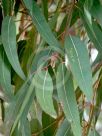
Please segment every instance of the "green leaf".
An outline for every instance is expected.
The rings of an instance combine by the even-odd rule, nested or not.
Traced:
[[[70,36],[66,38],[65,45],[65,49],[68,57],[72,72],[75,78],[81,89],[89,100],[92,98],[92,76],[90,64],[88,54],[88,52],[84,43],[78,38],[73,36]]]
[[[14,4],[14,0],[2,0],[2,2],[3,12],[4,16],[11,15],[12,13],[13,6]]]
[[[26,117],[27,114],[30,107],[30,104],[29,103],[31,103],[34,100],[32,99],[34,95],[33,95],[33,91],[34,91],[34,81],[35,81],[34,77],[32,79],[30,87],[29,87],[29,91],[27,91],[26,95],[25,95],[25,98],[23,98],[23,101],[18,114],[18,113],[15,121],[12,128],[11,134],[14,130],[22,115],[25,117]],[[24,113],[25,115],[23,115]],[[26,108],[28,108],[26,109]],[[28,105],[28,106],[27,105]],[[27,106],[27,107],[26,107]]]
[[[8,16],[4,18],[2,25],[2,41],[4,48],[5,51],[8,59],[13,68],[18,75],[23,79],[25,79],[25,76],[21,68],[18,57],[17,53],[16,42],[16,29],[15,24],[11,17]]]
[[[44,15],[47,21],[48,21],[48,0],[42,0],[43,9]]]
[[[46,128],[43,132],[44,134],[44,136],[49,136],[47,135],[52,136],[55,134],[57,128],[58,122],[53,118],[44,112],[42,114],[42,123],[43,129]],[[48,128],[48,126],[49,126],[49,127]]]
[[[91,6],[92,8],[93,2],[93,0],[90,1],[86,0],[84,4],[84,13],[87,18],[87,20],[91,25],[92,23],[91,16],[90,11],[89,13]]]
[[[94,1],[93,5],[90,11],[92,15],[96,20],[97,18],[97,20],[101,26],[102,28],[102,6],[99,1],[99,0],[95,1]]]
[[[3,91],[6,98],[7,96],[7,99],[11,101],[13,97],[13,93],[11,83],[11,70],[10,65],[8,61],[7,57],[5,53],[2,45],[0,45],[0,85],[3,89]]]
[[[97,48],[100,53],[102,53],[102,31],[99,26],[95,23],[93,21],[93,24],[92,24],[94,36],[95,36],[98,42]]]
[[[58,52],[62,53],[64,52],[60,49],[62,49],[60,44],[55,37],[52,32],[47,22],[46,21],[46,20],[40,10],[35,1],[31,0],[32,1],[27,0],[23,0],[25,5],[28,10],[30,15],[32,18],[33,23],[36,27],[39,32],[44,39],[52,48]]]
[[[33,58],[31,66],[31,73],[33,73],[42,69],[42,68],[47,66],[48,65],[48,61],[50,60],[52,52],[51,48],[47,47],[49,48],[44,48],[40,50],[39,48],[38,52],[37,50],[35,56]]]
[[[43,133],[41,125],[42,124],[38,121],[40,120],[35,119],[31,120],[31,124],[30,122],[31,126],[31,130],[32,134],[34,134],[40,136],[44,136]]]
[[[56,113],[53,105],[53,101],[52,97],[53,93],[53,84],[52,79],[49,73],[48,74],[48,70],[42,70],[44,71],[40,71],[35,74],[35,86],[36,96],[39,103],[44,111],[48,114],[55,118],[56,117]]]
[[[74,89],[72,78],[70,74],[64,64],[60,64],[58,68],[57,75],[57,80],[56,78],[57,86],[57,90],[59,99],[62,105],[63,110],[68,121],[69,119],[71,122],[72,129],[74,134],[76,135],[74,136],[81,136],[81,130],[80,121],[79,114],[76,101]]]
[[[82,12],[80,12],[81,18],[83,21],[85,27],[88,35],[90,39],[94,44],[95,47],[100,53],[102,49],[102,46],[100,40],[98,38],[98,33],[95,33],[94,30],[94,26],[89,24],[86,17],[85,16]],[[97,31],[99,31],[98,29]]]
[[[60,126],[59,127],[55,136],[73,136],[73,133],[71,131],[71,126],[70,121],[69,123],[67,119],[64,119]]]
[[[25,123],[23,125],[22,132],[22,136],[31,136],[31,133],[30,122],[26,119]]]
[[[28,82],[29,84],[28,79],[22,86],[19,90],[17,94],[15,96],[13,100],[12,102],[11,100],[11,104],[10,102],[6,113],[4,122],[5,126],[5,135],[9,135],[11,128],[14,123],[15,119],[16,121],[17,116],[22,104],[27,92],[29,88],[29,86]]]

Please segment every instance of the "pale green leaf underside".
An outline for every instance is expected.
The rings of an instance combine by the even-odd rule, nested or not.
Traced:
[[[70,36],[66,38],[65,45],[65,49],[68,57],[72,72],[77,82],[81,89],[89,100],[92,98],[92,76],[90,64],[87,50],[85,45],[79,38],[72,36]]]
[[[35,86],[36,96],[39,103],[42,108],[45,112],[53,117],[56,117],[56,113],[53,105],[53,97],[52,99],[53,91],[53,84],[50,74],[49,75],[48,70],[44,71],[41,71],[37,73],[36,72],[35,79]]]
[[[58,66],[57,77],[57,88],[58,96],[63,108],[63,110],[67,119],[71,121],[71,124],[73,132],[75,135],[76,136],[81,136],[81,130],[80,121],[79,114],[76,101],[74,90],[73,82],[70,74],[64,64],[60,64],[59,68]]]

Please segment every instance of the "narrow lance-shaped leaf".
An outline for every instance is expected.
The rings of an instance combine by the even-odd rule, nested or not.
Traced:
[[[92,9],[91,7],[90,12],[95,19],[97,19],[97,20],[100,24],[102,28],[102,6],[99,1],[99,0],[96,1],[94,1],[93,4]]]
[[[37,29],[46,42],[50,45],[51,45],[52,49],[53,48],[58,52],[63,53],[61,49],[62,49],[60,44],[55,37],[51,31],[51,30],[47,22],[46,23],[46,19],[45,19],[43,14],[41,12],[35,1],[31,0],[30,1],[28,0],[23,0],[26,7],[29,11],[29,13],[32,18],[32,20]]]
[[[26,121],[23,125],[22,132],[22,136],[31,136],[31,132],[30,123],[26,118]]]
[[[95,48],[100,52],[102,52],[102,46],[101,42],[98,37],[98,33],[95,33],[94,28],[94,27],[91,23],[91,26],[87,20],[87,17],[82,13],[84,12],[80,12],[80,15],[86,29],[88,35],[90,39],[94,44]]]
[[[17,116],[22,104],[27,93],[27,91],[29,88],[29,81],[30,79],[26,81],[19,90],[17,94],[15,95],[14,99],[15,100],[11,102],[7,111],[4,122],[5,126],[5,135],[9,135],[10,133],[11,128],[14,123],[15,119],[16,121]]]
[[[10,76],[11,72],[10,65],[7,58],[2,45],[0,45],[0,86],[2,86],[3,90],[5,96],[3,97],[7,97],[8,100],[11,100],[13,96],[13,93],[11,83],[11,74]]]
[[[68,121],[69,119],[71,122],[72,129],[74,134],[76,135],[74,136],[81,136],[81,130],[80,121],[79,114],[76,101],[74,89],[72,78],[70,74],[64,64],[60,64],[58,68],[57,75],[57,80],[56,78],[57,84],[57,90],[59,99],[62,105],[63,110]]]
[[[5,16],[9,15],[13,14],[12,13],[14,2],[14,0],[2,0],[3,15]]]
[[[42,108],[45,112],[53,117],[56,117],[56,113],[53,105],[53,101],[52,97],[53,91],[53,84],[50,74],[49,75],[48,70],[44,71],[40,71],[39,73],[36,73],[35,78],[35,86],[36,96],[39,103]]]
[[[25,76],[21,68],[18,57],[17,53],[16,42],[16,29],[15,24],[12,19],[12,18],[8,16],[4,18],[2,25],[2,41],[4,48],[5,51],[8,59],[13,68],[18,75],[23,79],[25,79]]]
[[[34,77],[32,78],[31,85],[30,85],[28,90],[21,105],[22,103],[21,107],[19,108],[19,113],[18,113],[15,121],[13,125],[11,133],[13,133],[14,130],[18,122],[19,122],[20,118],[22,119],[22,121],[25,121],[25,117],[27,114],[30,107],[30,104],[32,103],[33,100],[33,96],[34,96],[34,81],[35,81]],[[23,116],[23,117],[22,116]],[[22,118],[21,117],[22,117]]]
[[[81,89],[89,100],[92,98],[92,74],[89,60],[88,53],[88,52],[85,45],[78,37],[70,36],[66,38],[65,45],[65,49],[68,57],[72,72],[77,82]]]

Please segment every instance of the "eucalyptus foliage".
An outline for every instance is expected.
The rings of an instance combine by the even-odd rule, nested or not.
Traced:
[[[101,114],[102,92],[102,0],[1,0],[0,3],[0,75],[0,132],[2,136],[101,136],[101,134],[97,127],[98,122],[100,121],[102,127],[102,123],[100,120],[102,113]]]

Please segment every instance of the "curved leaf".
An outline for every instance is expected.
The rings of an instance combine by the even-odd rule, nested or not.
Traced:
[[[95,48],[100,52],[102,52],[102,44],[100,40],[99,41],[98,33],[95,33],[95,30],[93,29],[95,29],[93,25],[90,25],[88,21],[87,22],[87,18],[81,11],[80,13],[81,17],[87,32],[90,39],[94,44]],[[99,31],[98,29],[97,31]]]
[[[66,38],[65,45],[65,49],[68,57],[72,72],[75,78],[81,89],[89,100],[92,98],[92,76],[90,64],[87,50],[84,43],[78,38],[73,36],[74,37],[70,36]]]
[[[27,91],[29,88],[29,83],[28,85],[29,80],[27,80],[22,86],[19,90],[17,94],[15,96],[13,100],[9,105],[8,110],[7,108],[7,113],[6,113],[4,122],[5,126],[5,133],[4,131],[5,135],[9,135],[11,128],[14,123],[14,122],[16,119],[18,115],[18,113],[22,105],[24,99],[26,95]]]
[[[17,53],[16,42],[16,29],[15,24],[12,19],[12,18],[8,16],[4,18],[2,25],[2,41],[4,48],[5,51],[8,59],[13,68],[18,75],[23,79],[25,79],[25,76],[21,68],[18,57]]]
[[[13,132],[17,124],[20,119],[20,117],[22,120],[23,121],[25,121],[26,116],[30,107],[31,102],[32,103],[34,95],[34,80],[35,80],[33,76],[31,83],[31,85],[29,87],[29,92],[28,90],[24,98],[23,97],[23,101],[21,107],[19,109],[19,113],[18,113],[15,121],[13,125],[11,133]],[[21,116],[22,117],[23,114],[23,118],[22,119]],[[23,93],[23,95],[24,95],[24,94]]]
[[[36,96],[38,101],[42,108],[46,113],[51,115],[52,117],[56,117],[56,113],[53,105],[52,93],[53,95],[53,83],[49,73],[48,74],[48,70],[44,71],[40,71],[39,73],[36,73],[35,78],[35,86]]]
[[[28,10],[30,15],[32,18],[32,20],[37,29],[46,42],[53,48],[58,52],[63,53],[61,49],[62,49],[60,44],[55,37],[52,32],[47,22],[46,23],[46,19],[45,19],[43,14],[41,12],[35,1],[31,0],[30,1],[28,0],[23,0],[25,5]]]
[[[2,86],[5,97],[7,97],[7,99],[11,100],[13,96],[13,93],[11,83],[11,72],[10,65],[7,59],[6,55],[2,46],[1,44],[0,46],[0,86]]]
[[[71,122],[72,129],[74,134],[76,135],[74,136],[81,136],[81,130],[80,121],[79,114],[76,101],[74,90],[73,82],[70,74],[64,64],[60,64],[58,68],[57,75],[57,80],[56,78],[57,84],[57,88],[58,96],[63,108],[63,110],[66,116],[67,120],[70,120]]]

